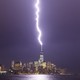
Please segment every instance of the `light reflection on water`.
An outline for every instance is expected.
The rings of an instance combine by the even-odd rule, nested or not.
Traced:
[[[12,79],[10,80],[57,80],[55,78],[49,75],[28,75],[26,76],[25,74],[24,76],[20,76],[12,77]]]

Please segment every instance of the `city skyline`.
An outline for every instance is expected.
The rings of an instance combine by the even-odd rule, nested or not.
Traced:
[[[79,62],[80,58],[80,21],[79,23],[80,17],[80,8],[79,10],[80,4],[79,6],[80,1],[71,0],[67,1],[68,0],[63,1],[63,0],[58,1],[54,0],[41,0],[41,4],[40,5],[41,9],[40,16],[40,26],[43,33],[42,39],[44,44],[44,46],[43,44],[45,54],[44,54],[47,61],[49,61],[53,62],[57,65],[61,67],[65,67],[75,72],[80,72],[80,68],[79,70],[80,64]],[[37,60],[40,54],[40,46],[37,40],[37,34],[35,26],[35,6],[34,8],[35,1],[33,0],[18,0],[20,1],[12,0],[14,1],[9,0],[5,1],[1,0],[0,3],[0,24],[0,63],[4,65],[9,65],[10,61],[15,60],[20,60],[24,62],[27,61]]]
[[[53,63],[49,61],[46,61],[44,58],[44,54],[43,56],[44,52],[41,52],[39,57],[38,60],[34,61],[27,62],[23,63],[22,61],[13,61],[15,60],[11,61],[11,62],[9,66],[9,68],[7,68],[3,65],[0,64],[0,76],[1,74],[5,74],[8,75],[6,74],[11,75],[20,75],[20,74],[25,75],[29,75],[32,74],[30,75],[35,74],[48,74],[46,75],[50,74],[49,75],[55,74],[53,75],[72,75],[76,74],[70,71],[66,68],[61,68],[57,66]]]

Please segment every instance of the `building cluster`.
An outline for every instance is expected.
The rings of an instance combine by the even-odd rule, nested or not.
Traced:
[[[33,62],[22,63],[21,61],[16,62],[14,61],[11,62],[11,66],[10,66],[9,70],[5,71],[4,67],[2,66],[0,66],[0,72],[2,73],[15,74],[64,74],[65,72],[65,70],[63,69],[58,69],[55,64],[54,64],[50,62],[46,62],[44,59],[44,56],[42,51],[38,60]]]
[[[24,74],[22,73],[27,74],[44,74],[55,73],[56,71],[56,65],[54,65],[54,64],[50,62],[45,62],[44,60],[44,56],[42,51],[38,61],[30,62],[26,63],[22,63],[21,61],[18,62],[12,61],[11,65],[11,69],[10,67],[9,71],[15,74]]]

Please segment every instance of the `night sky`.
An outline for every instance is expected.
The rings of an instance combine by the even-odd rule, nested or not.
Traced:
[[[59,67],[65,68],[65,67],[71,70],[76,72],[80,72],[80,0],[41,0],[40,7],[40,27],[42,31],[43,34],[42,39],[44,46],[45,57],[45,61],[49,61],[53,62]],[[31,61],[38,60],[40,53],[40,45],[37,39],[38,34],[36,29],[35,14],[35,9],[34,4],[35,6],[35,0],[0,0],[0,63],[4,65],[9,66],[12,60],[18,61],[17,60],[25,62]]]

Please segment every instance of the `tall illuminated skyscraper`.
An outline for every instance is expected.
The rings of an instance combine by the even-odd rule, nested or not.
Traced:
[[[44,61],[44,51],[42,51],[40,52],[39,63],[45,62]]]

